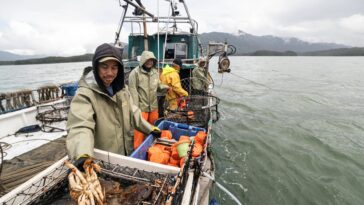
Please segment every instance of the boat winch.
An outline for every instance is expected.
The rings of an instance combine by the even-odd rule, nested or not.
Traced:
[[[232,70],[228,67],[230,67],[230,61],[227,56],[221,56],[219,57],[218,66],[218,72],[221,73],[225,72],[229,72]]]
[[[227,44],[226,40],[225,43],[211,43],[211,41],[208,45],[208,62],[213,56],[218,55],[219,55],[218,66],[218,73],[230,72],[231,71],[230,66],[230,61],[228,57],[230,55],[232,55],[236,53],[236,47],[232,45]]]

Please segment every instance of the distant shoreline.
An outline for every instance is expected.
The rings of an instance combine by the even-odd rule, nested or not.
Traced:
[[[260,50],[250,53],[239,53],[233,56],[312,56],[310,57],[318,56],[316,57],[322,56],[326,56],[326,57],[330,56],[337,57],[341,56],[345,57],[354,56],[352,57],[364,56],[364,48],[360,47],[355,47],[351,48],[344,48],[318,51],[299,53],[292,51],[283,51],[285,52],[266,50]],[[82,55],[66,57],[57,57],[53,56],[49,57],[32,59],[21,60],[11,61],[0,61],[0,65],[17,65],[40,64],[63,63],[84,62],[88,62],[92,61],[93,54],[86,54]]]
[[[85,54],[83,55],[74,56],[66,57],[56,57],[54,56],[42,58],[38,58],[22,60],[10,61],[0,61],[0,65],[19,65],[38,64],[42,64],[61,63],[66,63],[79,62],[83,62],[92,61],[92,58],[93,54]]]
[[[239,54],[237,55],[246,56],[364,56],[364,48],[362,47],[354,47],[350,48],[344,48],[325,50],[306,52],[302,52],[302,53],[291,51],[284,51],[284,52],[268,50],[261,50],[250,53],[245,53]]]

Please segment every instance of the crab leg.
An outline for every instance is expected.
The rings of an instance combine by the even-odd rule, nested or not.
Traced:
[[[73,172],[71,172],[68,177],[69,182],[70,186],[71,187],[76,191],[82,191],[82,188],[79,183],[77,183],[78,176],[77,178]]]

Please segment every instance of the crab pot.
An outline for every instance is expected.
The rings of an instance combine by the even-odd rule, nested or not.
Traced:
[[[123,166],[99,160],[94,161],[101,166],[101,173],[98,173],[98,178],[100,181],[101,185],[106,192],[105,197],[107,204],[165,204],[166,199],[171,189],[174,185],[176,176],[171,174],[166,174],[151,172]],[[67,176],[68,170],[64,163],[56,167],[52,172],[41,178],[37,182],[33,183],[23,190],[18,194],[3,203],[9,205],[14,204],[35,204],[39,205],[51,204],[55,205],[66,204],[78,204],[71,199]]]
[[[214,122],[217,121],[214,116],[210,115],[218,114],[218,110],[219,98],[211,95],[189,95],[189,96],[177,99],[173,99],[168,101],[165,101],[164,106],[164,119],[178,123],[182,123],[198,127],[206,128],[210,120]]]

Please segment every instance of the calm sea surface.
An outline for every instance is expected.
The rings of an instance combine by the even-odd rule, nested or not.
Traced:
[[[216,72],[216,59],[211,65],[211,72],[215,82],[215,95],[221,99],[220,107],[221,119],[213,126],[213,148],[217,171],[216,175],[217,181],[226,187],[239,198],[243,204],[256,205],[272,204],[277,205],[309,204],[326,205],[355,205],[364,204],[364,57],[232,57],[232,73],[221,75]],[[10,66],[0,66],[0,92],[29,88],[35,88],[44,84],[59,83],[78,80],[84,67],[91,63],[68,63],[60,64]],[[216,187],[211,191],[221,204],[235,204],[228,196]]]

